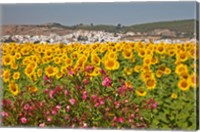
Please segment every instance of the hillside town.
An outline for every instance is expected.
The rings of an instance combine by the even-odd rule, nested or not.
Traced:
[[[143,34],[138,32],[136,33],[132,32],[128,32],[124,34],[122,33],[113,33],[101,31],[92,31],[82,30],[79,30],[72,32],[65,35],[52,34],[48,35],[5,35],[0,38],[0,42],[8,42],[25,43],[29,42],[34,43],[51,43],[49,44],[57,43],[61,43],[66,44],[76,42],[85,43],[89,43],[100,42],[98,43],[105,42],[110,42],[129,41],[145,41],[143,42],[153,41],[154,43],[158,43],[161,41],[168,43],[178,43],[188,41],[195,41],[195,39],[191,38],[192,39],[184,38],[185,37],[181,38],[177,39],[178,38],[173,39],[169,39],[169,38],[162,39],[162,36],[165,35],[171,35],[175,37],[175,33],[168,30],[156,30],[153,35],[149,35],[144,33]]]

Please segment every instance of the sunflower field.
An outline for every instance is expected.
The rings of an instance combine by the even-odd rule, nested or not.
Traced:
[[[0,121],[2,126],[15,127],[50,127],[73,128],[114,128],[119,129],[123,128],[132,129],[138,129],[189,130],[193,130],[197,129],[198,113],[197,99],[198,93],[198,59],[198,46],[194,43],[173,44],[159,43],[160,44],[137,42],[107,42],[103,43],[83,44],[78,43],[68,44],[36,44],[28,43],[24,44],[10,43],[2,43],[0,46],[1,54],[0,69],[2,98],[1,105],[2,108]]]

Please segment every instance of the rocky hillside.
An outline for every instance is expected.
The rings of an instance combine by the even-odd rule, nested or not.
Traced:
[[[2,35],[47,35],[51,34],[64,35],[78,30],[99,31],[99,30],[107,32],[118,33],[122,33],[133,32],[136,34],[144,34],[148,36],[153,35],[158,35],[157,31],[162,32],[163,32],[163,30],[169,34],[173,33],[173,37],[179,37],[180,35],[184,37],[189,38],[193,37],[194,33],[194,29],[195,21],[193,20],[182,20],[178,21],[160,22],[159,22],[143,24],[128,26],[122,26],[121,24],[115,25],[117,26],[111,25],[92,25],[94,24],[88,25],[80,24],[72,26],[65,26],[58,23],[50,23],[39,25],[4,25],[2,28]]]
[[[4,25],[2,28],[2,35],[49,35],[53,33],[54,34],[62,35],[65,34],[69,33],[73,30],[67,29],[67,30],[62,27],[64,26],[55,23],[51,24],[53,23],[47,23],[49,24],[37,25]]]

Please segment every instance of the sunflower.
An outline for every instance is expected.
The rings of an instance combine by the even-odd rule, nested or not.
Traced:
[[[179,66],[178,65],[182,64],[180,60],[178,59],[176,59],[175,64],[175,65]]]
[[[149,90],[154,89],[156,86],[156,80],[152,78],[148,78],[145,82],[146,85]]]
[[[158,70],[163,71],[164,72],[167,67],[164,65],[160,65],[162,66],[159,66]]]
[[[130,59],[130,60],[133,64],[135,61],[135,57],[133,55]]]
[[[176,99],[177,98],[177,94],[176,93],[172,93],[171,96],[172,99]]]
[[[92,76],[96,76],[100,75],[100,68],[99,67],[95,67],[93,71],[90,75]]]
[[[165,53],[165,49],[163,44],[159,44],[157,47],[156,52],[159,54],[164,54]]]
[[[142,78],[144,81],[148,79],[153,77],[153,74],[149,71],[144,71],[144,73],[143,71],[141,75],[142,77]]]
[[[41,77],[43,72],[41,68],[40,67],[37,71],[37,76],[40,77]]]
[[[164,71],[164,73],[168,75],[171,74],[171,69],[167,67],[166,67]]]
[[[142,67],[142,71],[145,72],[151,71],[150,70],[150,65],[148,65],[144,64]]]
[[[130,45],[131,49],[134,50],[136,46],[134,42],[131,42]]]
[[[37,76],[35,72],[34,72],[29,75],[28,76],[32,82],[35,82],[37,80]]]
[[[189,78],[189,82],[191,87],[196,88],[198,85],[198,76],[194,73],[190,75]]]
[[[17,52],[16,54],[15,52],[15,57],[17,60],[21,59],[22,55],[21,57],[21,53]]]
[[[109,70],[114,70],[118,69],[120,64],[119,63],[118,61],[112,59],[108,59],[106,60],[105,60],[104,64],[106,69]]]
[[[177,54],[177,58],[182,62],[185,62],[188,58],[187,52],[186,51],[182,51]]]
[[[120,64],[117,60],[115,63],[115,67],[114,68],[115,70],[119,69],[120,65]]]
[[[151,64],[157,64],[158,62],[158,58],[156,57],[152,57],[151,60]]]
[[[139,73],[142,67],[143,66],[137,65],[134,67],[134,71],[138,73]]]
[[[79,53],[76,51],[77,52],[73,52],[71,55],[71,58],[76,59],[80,58],[79,57]]]
[[[45,74],[49,77],[51,77],[57,74],[58,73],[58,69],[59,68],[55,67],[49,65],[49,66],[45,68]]]
[[[7,69],[3,71],[3,80],[4,82],[8,82],[10,78],[10,71]]]
[[[11,81],[9,84],[9,90],[14,96],[18,95],[19,91],[18,84],[14,83],[14,81]]]
[[[169,49],[168,51],[167,49],[167,54],[170,56],[174,56],[176,52],[175,49]]]
[[[163,71],[159,70],[156,71],[156,75],[159,79],[163,74]]]
[[[56,75],[56,78],[59,79],[64,75],[60,72],[59,71]]]
[[[22,61],[22,65],[28,65],[30,61],[28,57],[25,57]]]
[[[124,51],[123,49],[122,55],[123,53],[123,57],[126,59],[128,59],[132,58],[133,54],[131,50],[129,49],[125,49]]]
[[[133,71],[133,68],[124,68],[124,73],[127,75],[131,75]]]
[[[39,57],[41,56],[36,54],[30,57],[32,58],[30,59],[31,61],[36,63],[40,62],[41,57]]]
[[[140,49],[138,53],[138,56],[142,58],[146,55],[146,53],[144,49]]]
[[[107,54],[106,54],[109,59],[117,59],[118,57],[118,56],[117,52],[111,51],[107,51]]]
[[[126,81],[125,84],[126,87],[129,88],[133,88],[133,86],[131,82],[130,81]]]
[[[50,49],[46,49],[48,50],[45,50],[44,55],[50,57],[52,55],[52,51]]]
[[[13,57],[11,55],[7,54],[8,55],[3,56],[2,59],[4,65],[6,66],[11,65],[13,61]]]
[[[180,73],[179,76],[181,79],[188,79],[189,77],[189,73],[186,71],[184,71]]]
[[[180,75],[180,73],[184,72],[188,72],[188,68],[187,65],[183,64],[180,64],[176,66],[176,71],[175,69],[176,74]]]
[[[11,65],[11,69],[16,70],[18,69],[18,64],[16,63],[12,63]]]
[[[81,52],[85,50],[85,46],[80,46],[78,49],[79,52]]]
[[[30,50],[31,49],[27,47],[23,47],[21,50],[21,54],[24,55],[29,55]]]
[[[34,71],[34,67],[33,69],[32,65],[28,65],[27,67],[26,65],[25,71],[24,71],[26,75],[26,76],[30,76]]]
[[[151,63],[151,56],[145,56],[145,58],[143,60],[143,64],[146,65],[150,65]]]
[[[73,64],[73,60],[69,58],[65,58],[67,59],[64,59],[64,64],[68,65],[66,66],[71,66]]]
[[[185,91],[189,90],[190,84],[189,86],[188,80],[184,79],[181,79],[178,83],[178,88],[183,91]]]
[[[101,46],[99,51],[101,52],[99,53],[102,53],[106,51],[107,49],[107,47],[105,46]]]
[[[116,51],[121,51],[122,49],[122,45],[121,47],[120,43],[118,43],[115,45]]]
[[[28,86],[28,91],[31,93],[36,93],[38,90],[39,89],[35,86]]]
[[[38,64],[35,62],[31,62],[27,65],[29,66],[29,65],[35,69],[37,68]]]
[[[197,58],[198,51],[195,51],[199,48],[195,49],[197,48],[191,48],[188,52],[189,56],[194,59],[196,56]]]
[[[62,60],[64,60],[68,58],[69,57],[65,54],[62,54],[61,59]]]
[[[136,94],[139,96],[143,96],[141,97],[146,96],[147,92],[143,90],[139,89],[141,90],[136,90]]]
[[[101,61],[97,54],[93,54],[91,57],[91,60],[92,64],[97,65],[95,66],[99,66]]]
[[[14,80],[18,80],[20,77],[20,72],[14,72],[13,76],[12,76]]]
[[[62,63],[60,62],[62,62],[60,57],[56,57],[52,60],[54,60],[54,63],[58,65]]]
[[[68,73],[67,72],[67,67],[69,67],[65,65],[60,67],[62,68],[60,70],[62,74]]]
[[[146,49],[146,55],[148,55],[153,56],[154,52],[155,51],[147,48],[149,47],[146,47],[147,51]]]
[[[75,67],[78,68],[84,69],[85,66],[87,62],[87,58],[85,56],[81,56],[77,61]]]

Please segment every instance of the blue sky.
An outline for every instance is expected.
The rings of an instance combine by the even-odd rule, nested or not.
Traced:
[[[3,24],[42,24],[50,22],[55,22],[60,23],[64,25],[73,25],[81,23],[86,24],[94,23],[94,25],[99,24],[104,24],[115,25],[119,24],[126,25],[131,25],[143,23],[163,21],[179,20],[186,19],[195,19],[195,2],[128,2],[130,3],[125,3],[79,3],[47,4],[23,4],[1,5],[2,9],[2,20]]]

